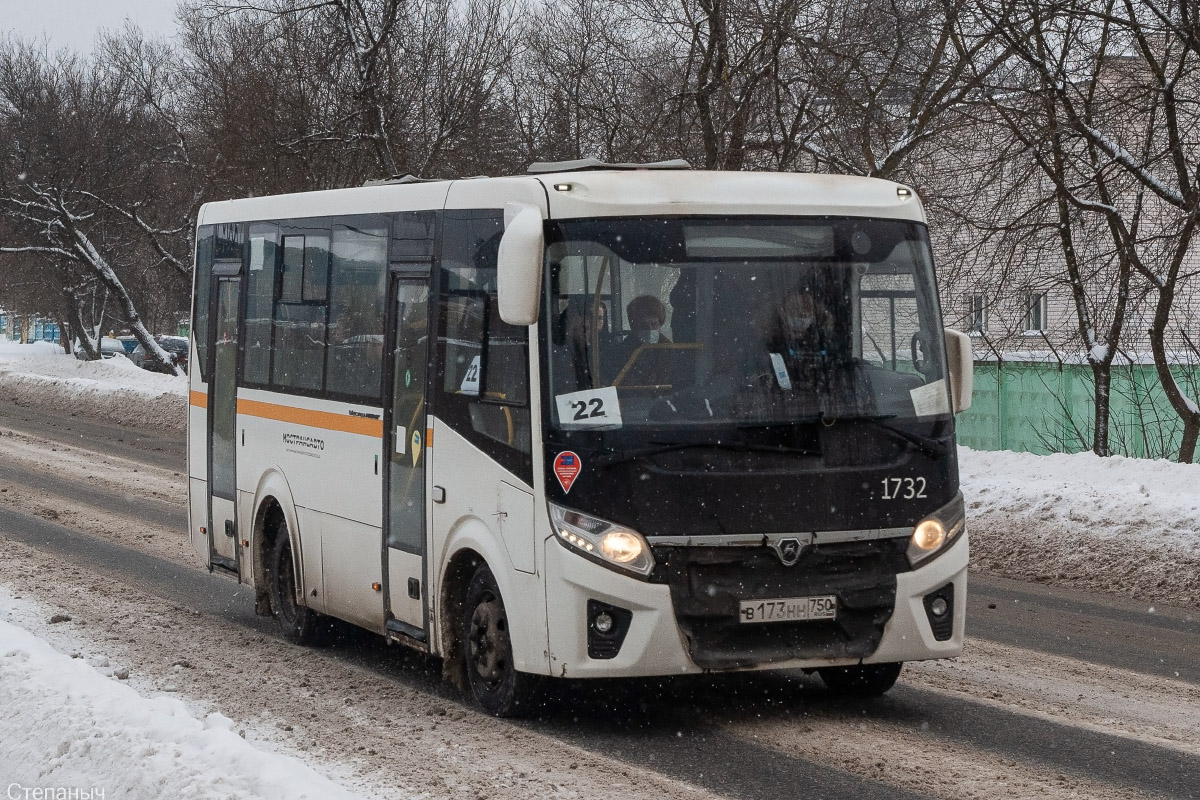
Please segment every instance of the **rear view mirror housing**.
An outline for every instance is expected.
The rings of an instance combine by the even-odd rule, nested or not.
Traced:
[[[970,408],[972,402],[973,386],[973,352],[971,339],[967,334],[951,329],[945,329],[945,348],[950,382],[952,405],[955,414],[961,413]]]
[[[507,324],[527,326],[536,323],[539,313],[544,247],[544,233],[542,212],[534,206],[517,203],[507,203],[505,209],[505,231],[499,245],[497,286],[500,317]]]

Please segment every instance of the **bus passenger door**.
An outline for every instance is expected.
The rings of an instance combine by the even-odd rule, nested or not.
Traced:
[[[236,412],[238,349],[238,324],[240,293],[240,276],[214,275],[215,324],[210,325],[210,346],[213,367],[208,386],[209,432],[209,544],[211,565],[237,572],[236,465]]]
[[[425,572],[426,493],[425,489],[426,411],[425,405],[428,353],[429,273],[418,274],[392,274],[390,295],[392,348],[390,388],[385,437],[387,473],[385,477],[385,570],[387,590],[387,629],[426,642],[427,582]]]

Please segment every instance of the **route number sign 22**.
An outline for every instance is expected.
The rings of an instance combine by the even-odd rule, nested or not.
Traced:
[[[622,418],[618,395],[615,387],[610,386],[601,388],[557,395],[555,399],[560,427],[567,430],[618,428],[622,426]]]

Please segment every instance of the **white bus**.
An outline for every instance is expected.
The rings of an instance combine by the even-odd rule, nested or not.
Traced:
[[[968,337],[942,328],[924,211],[911,189],[882,180],[812,175],[690,171],[676,162],[627,168],[578,162],[530,167],[530,175],[435,182],[394,181],[357,188],[209,203],[198,218],[189,437],[190,539],[208,568],[254,586],[258,613],[275,616],[292,643],[312,641],[325,614],[442,658],[448,674],[494,715],[528,712],[542,676],[574,678],[665,675],[772,668],[816,670],[832,690],[879,694],[892,686],[904,661],[957,656],[963,644],[968,543],[956,459],[953,415],[970,404],[972,364]]]

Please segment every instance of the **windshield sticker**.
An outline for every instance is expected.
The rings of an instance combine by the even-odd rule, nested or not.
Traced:
[[[559,395],[555,397],[560,425],[565,430],[580,429],[607,429],[620,428],[623,424],[617,389],[611,386],[598,389],[588,390]]]
[[[420,432],[414,430],[411,437],[411,454],[413,467],[415,468],[420,456],[422,445],[422,440]]]
[[[950,413],[950,408],[946,385],[944,379],[910,390],[910,394],[916,416],[922,417]]]
[[[769,355],[775,377],[781,389],[788,391],[793,388],[792,382],[781,354],[772,352]]]
[[[565,493],[569,493],[572,486],[581,469],[581,462],[577,454],[571,451],[566,451],[558,454],[555,459],[553,468],[556,476]]]
[[[468,367],[460,385],[460,390],[462,394],[467,395],[478,396],[480,391],[480,373],[481,355],[476,355]]]
[[[403,427],[397,426],[395,430],[395,449],[397,454],[405,455],[407,443],[407,430]]]

